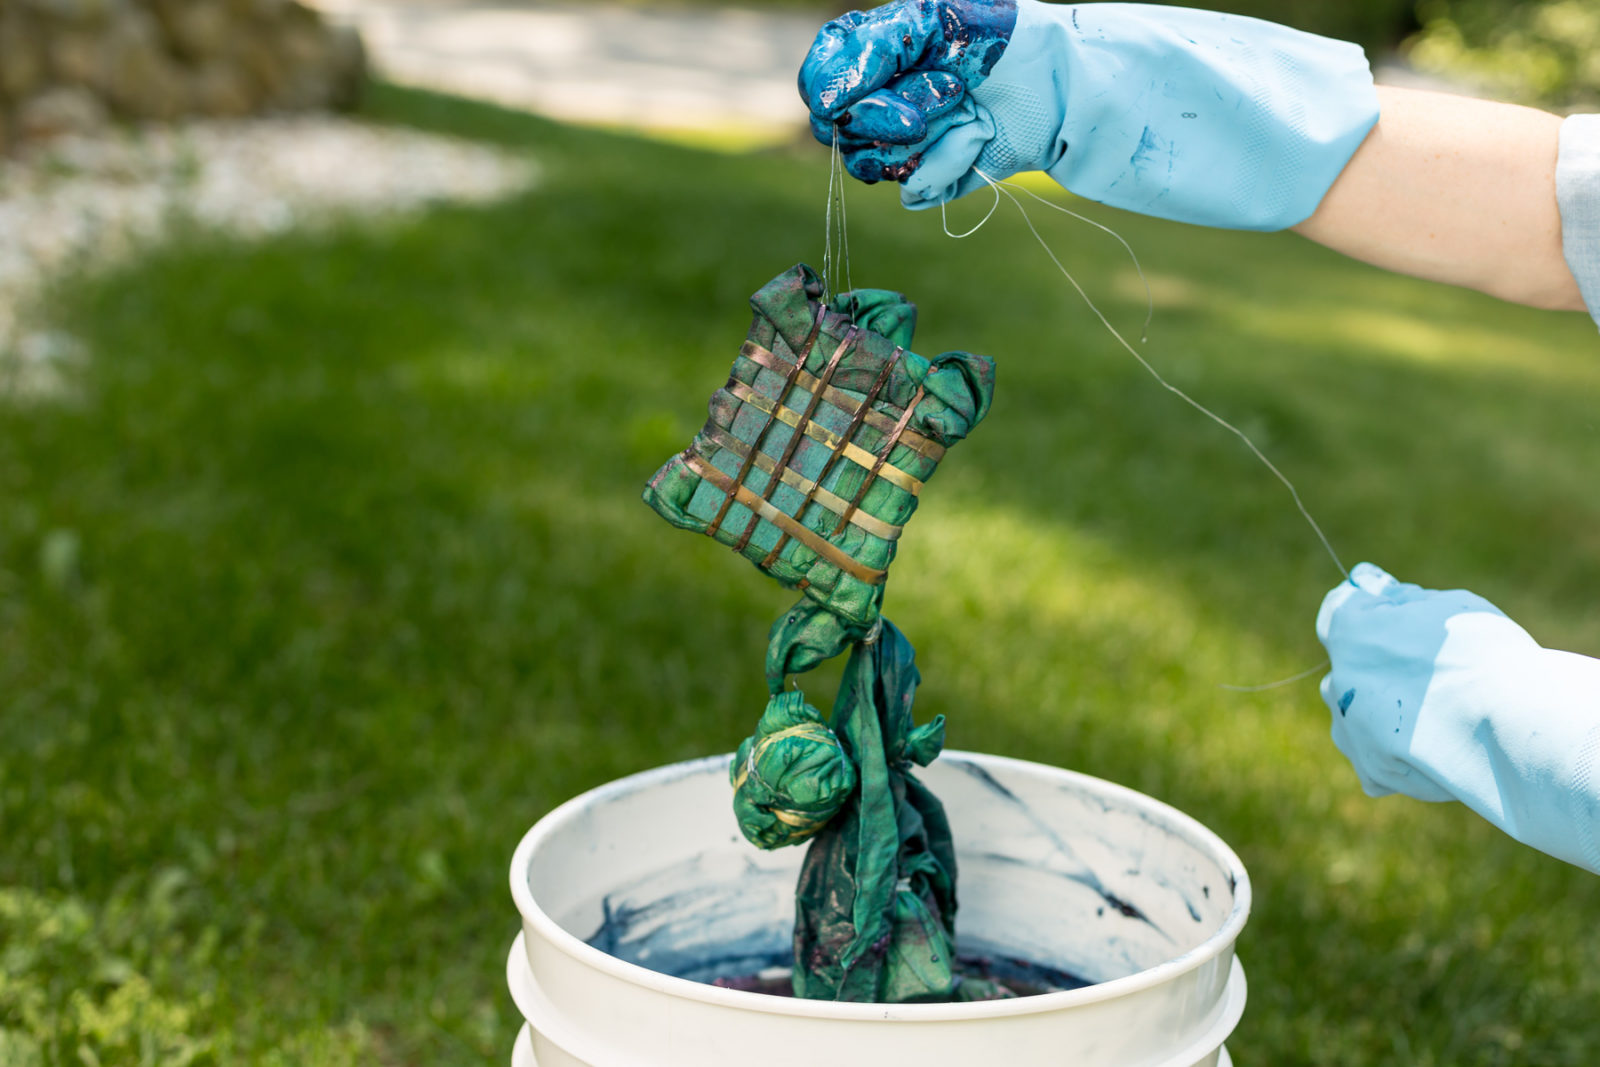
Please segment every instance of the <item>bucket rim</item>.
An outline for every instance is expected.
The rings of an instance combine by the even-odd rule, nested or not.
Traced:
[[[627,983],[669,996],[744,1011],[843,1021],[880,1021],[918,1023],[983,1019],[1058,1012],[1130,995],[1169,983],[1232,950],[1251,912],[1252,890],[1246,869],[1234,850],[1204,824],[1178,809],[1134,789],[1084,773],[1018,758],[948,749],[936,761],[970,765],[986,771],[1011,769],[1046,776],[1081,787],[1087,792],[1128,802],[1146,815],[1178,831],[1212,855],[1231,880],[1234,902],[1225,920],[1205,941],[1184,953],[1133,974],[1074,989],[1011,999],[954,1004],[850,1003],[799,999],[725,988],[664,974],[620,959],[589,944],[559,925],[534,899],[528,876],[532,858],[542,843],[589,808],[638,791],[714,771],[724,776],[734,754],[709,756],[653,768],[604,783],[570,799],[545,814],[526,832],[513,853],[509,875],[512,897],[523,920],[547,942],[577,962]]]

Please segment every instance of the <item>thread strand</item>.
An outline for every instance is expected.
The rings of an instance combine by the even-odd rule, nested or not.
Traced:
[[[1283,687],[1303,680],[1319,673],[1331,666],[1331,661],[1325,659],[1316,666],[1287,678],[1273,682],[1260,685],[1245,686],[1226,684],[1219,684],[1217,688],[1228,691],[1243,693],[1250,693],[1261,692]]]
[[[1343,576],[1348,579],[1349,573],[1324,531],[1305,505],[1296,486],[1262,451],[1247,434],[1170,382],[1129,343],[1099,308],[1041,235],[1021,201],[1006,188],[1008,183],[997,181],[981,171],[975,171],[988,183],[1012,202],[1037,242],[1084,302],[1119,344],[1165,389],[1238,438],[1247,448],[1277,479],[1289,493],[1296,507]]]

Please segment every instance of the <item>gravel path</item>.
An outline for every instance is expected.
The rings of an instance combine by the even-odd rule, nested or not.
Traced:
[[[80,352],[76,340],[37,317],[36,297],[49,278],[79,262],[101,266],[161,238],[177,214],[244,236],[264,235],[338,214],[405,211],[439,199],[476,200],[501,197],[537,181],[532,163],[491,149],[412,131],[370,127],[343,118],[317,117],[207,123],[51,141],[14,160],[0,159],[0,400],[45,397],[61,390],[61,369]],[[754,139],[792,137],[805,120],[794,86],[795,72],[818,26],[838,4],[821,0],[815,13],[686,7],[640,8],[609,0],[580,3],[533,0],[310,0],[332,18],[360,27],[379,76],[541,112],[563,120],[643,127],[737,129]]]
[[[749,9],[687,6],[638,7],[606,0],[579,3],[538,0],[310,0],[329,17],[360,29],[377,73],[389,80],[483,99],[565,120],[648,128],[716,128],[736,130],[755,139],[786,140],[804,125],[806,114],[796,91],[796,73],[820,25],[843,5],[820,0],[814,12],[759,10],[759,0],[751,0]]]
[[[495,149],[415,131],[367,125],[343,118],[319,116],[192,124],[55,140],[32,148],[16,161],[0,161],[0,364],[0,396],[38,398],[60,388],[60,368],[79,348],[70,336],[39,321],[33,305],[42,285],[56,273],[80,263],[101,267],[161,237],[178,217],[243,236],[262,236],[340,215],[405,212],[439,200],[490,201],[529,187],[538,177],[531,161]]]

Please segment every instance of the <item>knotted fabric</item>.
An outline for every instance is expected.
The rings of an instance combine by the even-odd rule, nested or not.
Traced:
[[[730,769],[736,817],[745,837],[763,850],[810,842],[797,891],[793,992],[806,998],[870,1002],[947,1001],[1007,995],[990,981],[962,979],[954,957],[956,859],[944,808],[910,771],[937,758],[945,740],[942,716],[918,728],[910,710],[919,677],[911,644],[881,613],[884,582],[902,530],[948,447],[966,436],[989,410],[994,367],[988,358],[954,351],[928,361],[910,350],[916,307],[896,292],[858,289],[823,303],[823,286],[813,270],[800,264],[763,287],[751,300],[755,318],[726,383],[712,396],[709,419],[687,449],[667,462],[650,481],[643,498],[668,521],[728,545],[803,597],[771,627],[765,667],[771,698],[754,734],[741,745]],[[848,650],[851,654],[830,722],[784,681]]]
[[[770,849],[801,843],[816,833],[843,807],[857,785],[856,767],[817,710],[806,703],[803,693],[793,691],[772,697],[754,735],[741,744],[729,774],[735,789],[734,809],[744,836],[759,847]]]

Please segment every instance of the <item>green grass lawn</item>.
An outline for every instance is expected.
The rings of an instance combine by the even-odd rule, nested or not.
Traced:
[[[747,294],[798,260],[819,261],[827,157],[811,143],[755,155],[714,154],[572,128],[423,94],[380,88],[371,115],[517,146],[542,164],[543,185],[514,201],[253,244],[194,236],[120,271],[64,285],[54,308],[93,351],[69,399],[0,409],[0,1064],[503,1064],[519,1024],[501,976],[517,920],[506,886],[508,856],[523,830],[555,803],[617,775],[736,746],[762,710],[765,629],[793,598],[713,542],[671,530],[636,499],[644,479],[695,431],[748,326]],[[1057,763],[1136,787],[1192,813],[1228,839],[1252,871],[1256,909],[1241,942],[1252,997],[1231,1046],[1242,1064],[1591,1064],[1600,1045],[1600,881],[1506,840],[1461,807],[1366,799],[1331,742],[1314,680],[1253,695],[1218,688],[1285,677],[1320,661],[1313,613],[1338,575],[1277,484],[1235,440],[1161,390],[1105,335],[1008,211],[965,243],[943,237],[937,216],[901,212],[890,188],[851,189],[855,280],[907,292],[922,305],[921,353],[962,347],[996,356],[1000,381],[991,418],[945,462],[903,544],[886,605],[921,653],[921,714],[950,713],[950,744]],[[1227,234],[1117,216],[1151,274],[1159,307],[1146,352],[1172,379],[1248,430],[1295,480],[1349,564],[1369,557],[1409,580],[1481,591],[1551,644],[1600,654],[1600,507],[1593,472],[1600,430],[1600,340],[1584,317],[1545,315],[1369,271],[1292,237]],[[1041,209],[1041,226],[1115,319],[1136,334],[1143,296],[1113,241]],[[988,204],[969,202],[952,215],[965,228]]]

